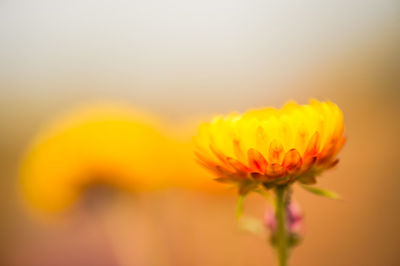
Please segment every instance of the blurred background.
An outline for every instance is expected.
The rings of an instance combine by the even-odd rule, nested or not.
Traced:
[[[49,218],[38,217],[39,210],[33,210],[21,195],[19,171],[23,157],[36,135],[59,116],[79,106],[100,102],[122,103],[143,110],[176,127],[189,124],[199,117],[263,106],[281,107],[289,98],[305,104],[311,98],[334,101],[343,110],[348,141],[339,156],[341,161],[337,169],[323,174],[318,185],[339,192],[345,200],[337,201],[320,198],[296,189],[295,195],[305,214],[306,229],[304,242],[294,252],[291,260],[293,266],[400,265],[399,195],[400,175],[398,171],[400,124],[400,4],[398,0],[294,1],[163,0],[99,1],[0,0],[0,7],[0,240],[0,266],[102,265],[106,266],[135,265],[274,265],[274,252],[266,245],[267,237],[256,237],[237,230],[234,216],[235,198],[233,194],[199,189],[168,188],[135,195],[120,195],[117,200],[102,202],[101,210],[87,211],[79,201],[65,213]],[[246,201],[246,212],[262,218],[266,203],[259,196],[251,196]]]

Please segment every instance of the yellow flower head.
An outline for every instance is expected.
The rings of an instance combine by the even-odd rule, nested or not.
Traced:
[[[199,163],[217,175],[217,181],[232,183],[237,183],[241,189],[241,193],[245,193],[261,183],[268,187],[281,184],[288,184],[297,181],[308,184],[315,183],[315,177],[324,170],[333,167],[338,161],[336,156],[346,140],[343,135],[344,129],[343,115],[338,106],[331,102],[319,102],[313,99],[310,104],[301,106],[293,102],[287,103],[282,109],[266,108],[248,111],[243,114],[234,113],[224,116],[216,116],[211,122],[202,124],[195,139],[196,145],[196,153]]]
[[[23,161],[21,169],[21,178],[23,193],[30,203],[34,206],[47,211],[58,211],[72,204],[88,186],[99,183],[125,190],[141,191],[154,189],[165,185],[164,177],[164,171],[169,172],[168,165],[163,158],[164,151],[170,148],[171,141],[160,132],[157,121],[151,117],[128,107],[101,104],[76,110],[69,114],[56,119],[52,125],[41,132],[32,144]]]

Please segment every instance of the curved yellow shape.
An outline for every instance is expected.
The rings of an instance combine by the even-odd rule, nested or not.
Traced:
[[[159,151],[167,149],[170,142],[152,124],[156,124],[155,120],[142,114],[136,113],[127,108],[112,106],[98,106],[80,110],[57,120],[51,127],[40,134],[32,146],[23,163],[21,172],[22,182],[24,193],[32,204],[41,208],[51,211],[59,210],[71,204],[78,196],[84,187],[93,183],[103,183],[129,190],[144,190],[157,188],[163,185],[161,181],[163,170],[168,166]]]
[[[266,108],[248,111],[243,114],[234,113],[224,116],[215,116],[211,122],[203,123],[199,128],[198,134],[195,138],[198,162],[217,176],[217,181],[238,183],[242,190],[254,186],[248,184],[262,183],[268,186],[272,186],[276,184],[286,184],[298,181],[304,183],[315,183],[315,177],[324,170],[333,167],[338,161],[335,157],[345,143],[343,115],[338,106],[331,102],[319,102],[312,99],[308,105],[299,105],[294,102],[287,103],[282,109]]]
[[[181,137],[174,137],[172,132],[155,118],[126,106],[102,104],[84,107],[64,116],[58,117],[52,125],[42,131],[31,145],[22,163],[21,170],[21,180],[23,192],[29,203],[36,208],[50,212],[55,212],[67,208],[79,198],[90,185],[99,183],[132,192],[148,191],[173,186],[206,190],[213,189],[213,185],[204,174],[203,169],[193,162],[193,147],[191,141]]]

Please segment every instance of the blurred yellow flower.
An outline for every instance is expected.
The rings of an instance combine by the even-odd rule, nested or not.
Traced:
[[[155,188],[161,185],[160,179],[163,166],[162,154],[157,151],[165,149],[169,142],[150,124],[156,122],[152,118],[133,112],[127,108],[110,106],[99,106],[76,111],[66,117],[58,119],[55,124],[41,133],[34,143],[23,163],[21,172],[23,189],[30,202],[34,205],[49,210],[57,210],[65,207],[75,200],[79,194],[81,189],[93,183],[104,183],[121,188],[138,190]]]
[[[308,184],[316,183],[315,177],[324,170],[333,167],[338,161],[336,156],[345,142],[343,116],[341,111],[333,102],[320,102],[313,100],[307,105],[299,105],[293,102],[287,103],[282,109],[266,108],[251,110],[243,114],[232,113],[226,116],[216,116],[211,122],[202,124],[195,139],[196,145],[196,153],[199,163],[217,175],[217,181],[238,184],[242,194],[255,188],[261,183],[267,187],[282,184],[288,184],[297,181]]]
[[[154,118],[136,110],[118,105],[98,105],[83,108],[55,120],[54,124],[42,131],[33,143],[22,163],[21,172],[21,178],[23,193],[31,205],[43,210],[53,212],[61,210],[69,206],[76,201],[85,189],[91,185],[99,183],[132,192],[147,191],[172,186],[206,189],[212,188],[201,169],[193,162],[192,155],[193,146],[190,140],[186,141],[184,137],[174,137],[173,133]]]

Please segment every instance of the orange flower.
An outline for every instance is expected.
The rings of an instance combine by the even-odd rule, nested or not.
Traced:
[[[243,114],[232,113],[226,116],[216,116],[211,122],[202,124],[195,139],[196,145],[196,153],[199,163],[217,175],[216,181],[239,184],[241,194],[256,188],[259,184],[269,187],[282,184],[289,184],[297,181],[307,184],[312,184],[316,182],[315,177],[323,171],[332,167],[338,163],[336,156],[345,142],[343,116],[341,111],[333,102],[319,102],[313,99],[310,104],[300,106],[293,102],[288,103],[280,110],[272,108],[264,108],[256,110],[251,110]]]

